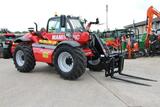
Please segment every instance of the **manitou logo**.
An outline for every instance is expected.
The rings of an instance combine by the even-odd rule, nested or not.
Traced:
[[[52,38],[52,40],[62,40],[66,39],[65,35],[59,34],[55,35],[53,35]]]

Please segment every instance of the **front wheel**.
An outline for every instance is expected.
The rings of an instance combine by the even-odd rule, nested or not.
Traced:
[[[55,68],[59,73],[61,77],[65,79],[74,80],[78,78],[85,72],[87,59],[86,58],[83,52],[78,48],[73,47],[65,45],[63,45],[59,47],[56,51],[54,57],[54,64]]]

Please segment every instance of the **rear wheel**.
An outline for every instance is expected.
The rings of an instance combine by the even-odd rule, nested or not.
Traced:
[[[16,67],[18,71],[23,72],[30,72],[34,69],[35,65],[35,61],[34,56],[32,51],[32,47],[30,46],[28,46],[18,45],[15,50],[13,58],[15,66]]]
[[[65,79],[74,80],[78,78],[85,72],[86,66],[86,62],[87,62],[86,58],[84,54],[79,48],[75,48],[70,46],[63,45],[57,49],[54,56],[54,64],[55,68],[59,73],[61,77]]]
[[[104,65],[101,61],[99,57],[98,59],[94,60],[88,60],[87,65],[88,68],[92,71],[100,72],[101,71],[104,69]]]

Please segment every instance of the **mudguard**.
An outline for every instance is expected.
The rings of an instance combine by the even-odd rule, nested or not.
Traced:
[[[63,41],[58,44],[54,51],[54,52],[60,47],[63,45],[67,45],[73,47],[80,47],[80,43],[79,43],[75,41],[67,40],[68,41]]]
[[[63,41],[59,43],[57,47],[61,46],[62,45],[68,45],[73,47],[77,47],[81,46],[79,42],[78,44],[78,42],[69,40],[70,41]]]
[[[22,36],[22,37],[17,38],[13,41],[16,43],[23,42],[27,42],[32,41],[30,39],[25,37],[26,36]]]

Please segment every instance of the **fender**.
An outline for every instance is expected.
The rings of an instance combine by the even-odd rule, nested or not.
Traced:
[[[19,37],[14,40],[15,43],[24,42],[30,42],[31,40],[30,39],[23,36],[21,37]]]
[[[75,41],[67,40],[68,41],[63,41],[59,43],[54,51],[56,51],[59,47],[63,45],[67,45],[73,47],[80,47],[81,46],[80,43],[79,43]]]
[[[61,46],[62,45],[68,45],[74,47],[80,47],[81,46],[79,42],[78,44],[78,42],[69,40],[70,41],[63,41],[59,43],[57,47]]]

